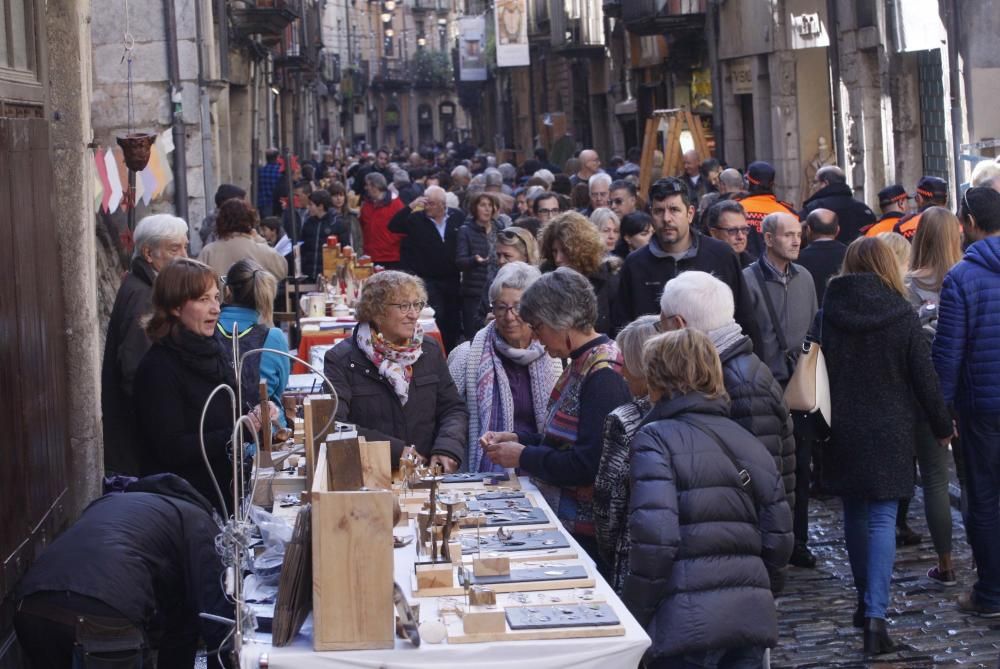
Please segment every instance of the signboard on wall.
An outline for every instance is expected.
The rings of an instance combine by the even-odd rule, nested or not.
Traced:
[[[729,61],[729,72],[732,85],[732,92],[734,95],[753,94],[752,59],[746,58]]]
[[[472,17],[467,16],[459,19],[459,48],[460,82],[487,81],[487,67],[485,51],[486,44],[485,35],[485,20],[484,16]]]
[[[497,67],[509,67],[526,66],[530,64],[529,45],[527,31],[527,11],[526,0],[496,0],[494,15],[496,24],[497,45],[496,49]]]

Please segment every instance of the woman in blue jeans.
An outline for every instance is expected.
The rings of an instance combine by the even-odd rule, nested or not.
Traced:
[[[930,359],[930,346],[909,300],[891,249],[878,238],[860,238],[850,245],[845,256],[841,275],[831,281],[826,293],[820,323],[822,345],[829,376],[831,400],[831,439],[824,453],[823,475],[828,488],[843,498],[846,544],[859,600],[853,624],[864,629],[863,647],[866,654],[881,654],[899,649],[887,634],[885,621],[895,549],[895,524],[898,500],[912,495],[915,426],[924,419],[941,447],[947,447],[954,429]]]

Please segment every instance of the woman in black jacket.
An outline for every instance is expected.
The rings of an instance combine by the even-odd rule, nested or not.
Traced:
[[[467,205],[470,216],[459,230],[457,240],[456,263],[461,272],[462,320],[465,337],[470,341],[484,324],[479,315],[479,307],[481,298],[489,277],[495,274],[497,268],[496,251],[496,241],[498,232],[504,228],[504,223],[497,217],[501,207],[498,198],[490,193],[481,192],[470,196]]]
[[[144,475],[169,472],[184,478],[225,516],[232,511],[232,451],[230,441],[234,423],[234,412],[228,393],[218,393],[208,406],[204,421],[204,454],[199,439],[201,415],[206,401],[217,385],[224,384],[235,390],[236,380],[231,362],[214,335],[220,312],[218,279],[213,269],[195,260],[180,257],[157,274],[152,290],[153,315],[146,325],[146,333],[153,344],[140,363],[134,382],[134,397],[140,443],[144,449],[140,456]],[[256,407],[248,414],[259,429],[259,412]],[[212,469],[205,466],[206,457]]]
[[[930,358],[930,348],[917,316],[907,300],[907,293],[891,250],[878,238],[858,238],[847,248],[841,276],[833,279],[827,288],[821,319],[822,345],[828,371],[831,399],[831,438],[824,452],[823,473],[828,490],[843,497],[845,538],[859,598],[853,624],[864,627],[864,651],[873,655],[897,650],[886,631],[885,620],[895,548],[895,522],[899,498],[910,497],[914,484],[914,429],[925,416],[934,435],[943,446],[948,445],[954,429]]]
[[[792,550],[791,515],[774,462],[764,446],[728,417],[728,404],[719,357],[708,337],[694,330],[684,329],[655,337],[646,344],[643,358],[650,399],[655,403],[632,442],[629,569],[622,597],[626,604],[652,638],[646,666],[651,668],[701,666],[762,666],[764,649],[777,643],[777,618],[768,574],[783,568]]]
[[[393,466],[397,465],[405,450],[442,467],[446,473],[455,472],[465,460],[467,440],[468,416],[464,401],[460,398],[440,347],[432,338],[426,337],[418,322],[419,314],[428,302],[422,279],[399,271],[383,271],[365,281],[356,313],[359,324],[351,337],[340,342],[325,355],[324,371],[338,392],[337,420],[357,424],[359,434],[371,441],[390,441]]]

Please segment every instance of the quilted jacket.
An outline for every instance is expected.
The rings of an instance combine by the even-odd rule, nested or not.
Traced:
[[[631,540],[628,569],[622,599],[653,640],[647,659],[718,649],[751,646],[774,646],[777,640],[777,619],[768,573],[785,566],[793,545],[791,513],[772,459],[759,441],[727,417],[726,401],[692,393],[660,401],[646,417],[634,439],[630,475],[629,529]]]
[[[933,347],[933,360],[940,379],[942,393],[946,402],[969,411],[1000,414],[1000,290],[1000,237],[990,237],[972,244],[961,261],[946,274],[941,294],[936,338]]]

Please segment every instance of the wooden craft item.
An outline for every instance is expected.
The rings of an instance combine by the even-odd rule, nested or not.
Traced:
[[[336,402],[331,395],[309,395],[303,401],[303,415],[302,428],[307,466],[307,489],[311,489],[316,469],[316,461],[320,445],[324,443],[329,432],[336,426],[336,422],[331,420],[336,409]],[[300,423],[296,420],[296,434]]]
[[[258,389],[261,409],[262,433],[260,441],[259,466],[263,468],[269,468],[273,467],[271,451],[272,451],[272,436],[271,423],[269,417],[269,399],[266,381],[260,381]]]
[[[448,549],[447,553],[449,562],[461,562],[461,557],[463,553],[463,547],[460,541],[454,540],[450,540],[448,543]]]
[[[314,649],[318,651],[335,650],[392,648],[394,644],[393,602],[392,493],[388,491],[335,492],[329,490],[326,445],[322,445],[319,455],[311,495],[313,522],[313,581]]]
[[[479,557],[473,558],[473,574],[477,577],[504,576],[511,575],[510,558],[502,555],[501,557]]]
[[[582,565],[561,565],[557,566],[535,567],[523,567],[516,569],[509,569],[507,574],[481,576],[474,573],[471,579],[473,585],[492,585],[514,583],[532,583],[538,581],[553,581],[583,579],[588,577],[586,570]]]
[[[496,593],[491,589],[481,586],[472,586],[468,591],[468,601],[470,606],[496,606]]]
[[[358,440],[361,462],[363,486],[369,489],[390,490],[392,486],[391,448],[389,441],[368,441],[361,436]]]
[[[512,630],[527,630],[620,625],[620,621],[613,609],[606,603],[593,602],[578,604],[559,604],[535,606],[505,607],[506,621]]]
[[[418,589],[449,588],[454,586],[454,566],[450,563],[419,563],[415,564],[415,571]]]
[[[313,590],[312,555],[310,548],[311,538],[311,507],[307,505],[298,510],[291,540],[286,545],[283,564],[278,587],[272,625],[272,644],[277,647],[285,646],[295,637],[312,608]]]
[[[476,634],[503,633],[506,629],[506,619],[504,611],[495,607],[469,606],[462,616],[463,630],[465,634]]]
[[[330,490],[339,492],[360,490],[364,486],[364,482],[360,448],[358,439],[346,439],[332,440],[328,439],[326,444],[328,461]]]

